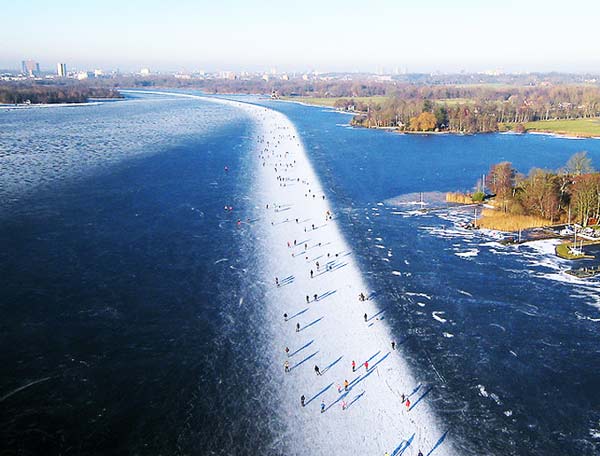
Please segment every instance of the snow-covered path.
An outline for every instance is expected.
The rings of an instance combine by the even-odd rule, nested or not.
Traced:
[[[248,106],[259,118],[256,142],[257,173],[255,195],[260,218],[255,225],[264,253],[262,268],[265,282],[272,284],[266,297],[269,315],[264,316],[280,337],[273,341],[273,369],[281,370],[280,397],[284,398],[279,407],[289,433],[283,437],[291,454],[380,455],[417,455],[420,449],[424,455],[455,454],[445,429],[437,423],[428,404],[428,393],[435,385],[421,384],[411,373],[402,356],[402,346],[392,349],[392,337],[384,319],[386,310],[378,307],[375,299],[358,300],[361,292],[368,296],[369,291],[357,265],[351,247],[346,243],[293,125],[282,113],[254,106]],[[291,370],[287,373],[283,370],[286,359]],[[305,395],[306,406],[302,408],[300,400]],[[403,393],[411,402],[402,402]],[[315,365],[320,368],[321,376],[315,372]],[[356,362],[356,371],[352,371],[352,361]],[[289,356],[284,352],[289,346]]]

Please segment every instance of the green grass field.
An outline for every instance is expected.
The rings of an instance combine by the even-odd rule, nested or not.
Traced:
[[[529,122],[525,124],[525,128],[530,131],[537,131],[568,135],[589,137],[594,136],[600,136],[600,118],[594,118],[590,119],[555,120]]]
[[[329,97],[325,98],[315,97],[301,97],[296,96],[292,97],[281,97],[281,99],[291,101],[301,102],[303,103],[321,106],[326,106],[330,107],[334,106],[335,102],[340,99],[350,99],[351,97]],[[389,98],[386,96],[373,96],[371,97],[352,97],[354,100],[369,103],[381,104]]]
[[[449,106],[453,106],[459,104],[471,104],[475,103],[475,100],[467,98],[444,98],[435,100],[433,100],[437,103],[441,103],[445,104]]]

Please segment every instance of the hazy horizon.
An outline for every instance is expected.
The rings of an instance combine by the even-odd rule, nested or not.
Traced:
[[[277,4],[264,0],[249,2],[226,0],[220,3],[181,1],[167,10],[156,0],[121,3],[114,0],[82,4],[65,0],[52,3],[51,8],[39,0],[33,0],[24,4],[11,3],[4,7],[5,17],[11,18],[0,33],[0,68],[17,69],[22,60],[35,59],[46,70],[53,70],[57,62],[65,62],[70,69],[118,69],[131,72],[146,66],[155,71],[195,71],[200,70],[265,71],[273,67],[282,72],[302,72],[313,70],[324,72],[445,72],[479,72],[495,70],[508,73],[557,71],[575,73],[600,72],[600,47],[595,37],[595,19],[600,11],[600,5],[590,0],[574,0],[566,10],[562,2],[533,0],[524,5],[514,0],[501,2],[458,0],[451,4],[438,0],[417,4],[404,1],[382,0],[366,3],[353,0],[322,2],[309,0],[298,6]]]

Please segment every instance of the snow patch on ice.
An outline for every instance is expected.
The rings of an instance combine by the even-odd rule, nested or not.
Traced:
[[[405,294],[409,296],[414,296],[426,298],[426,299],[431,300],[432,298],[432,297],[424,293],[416,292],[406,292]]]
[[[462,252],[456,252],[455,255],[459,257],[466,258],[474,257],[478,255],[479,251],[479,249],[475,248]]]
[[[444,323],[448,321],[440,316],[440,315],[444,315],[446,313],[443,311],[435,311],[433,312],[432,313],[432,317],[436,320],[442,323]]]
[[[477,387],[479,389],[479,393],[481,396],[486,398],[490,396],[486,390],[484,385],[479,384]]]

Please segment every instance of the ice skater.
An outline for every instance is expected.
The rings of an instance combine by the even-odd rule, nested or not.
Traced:
[[[355,372],[356,364],[354,360],[352,360],[352,372]]]
[[[286,323],[288,320],[288,314],[286,313],[283,314],[284,320]]]
[[[278,287],[280,286],[278,277],[275,277],[275,282],[277,287]]]
[[[286,356],[290,357],[289,356],[289,347],[286,346],[285,349]]]
[[[423,454],[419,448],[418,455],[416,456],[423,456]]]
[[[300,402],[301,402],[301,406],[304,407],[305,407],[305,396],[303,395],[301,395]]]
[[[284,367],[285,373],[289,373],[290,369],[289,368],[289,362],[287,359],[284,363]]]
[[[322,375],[322,374],[318,366],[316,365],[315,364],[314,370],[317,376],[318,374],[319,376]]]
[[[299,332],[300,330],[300,323],[297,323],[296,326],[296,332]]]
[[[395,341],[392,341],[391,344],[392,350],[395,350],[396,345]]]
[[[344,390],[347,391],[349,386],[349,383],[347,379],[345,379],[344,382]]]
[[[310,270],[310,276],[312,280],[314,274],[313,270]]]
[[[410,402],[409,398],[407,398],[405,403],[407,411],[410,411],[410,406],[411,402]]]
[[[368,372],[369,368],[369,364],[368,361],[365,361],[364,365],[367,372]]]
[[[307,294],[306,296],[306,302],[309,303],[310,302],[310,298]]]
[[[320,412],[323,413],[325,412],[325,405],[324,401],[322,401],[320,407]]]
[[[316,294],[314,294],[314,301],[318,301],[318,295]]]
[[[344,410],[347,408],[347,404],[345,400],[344,399],[341,403],[341,409]]]
[[[368,321],[367,314],[366,312],[364,315],[364,321],[367,322]]]

